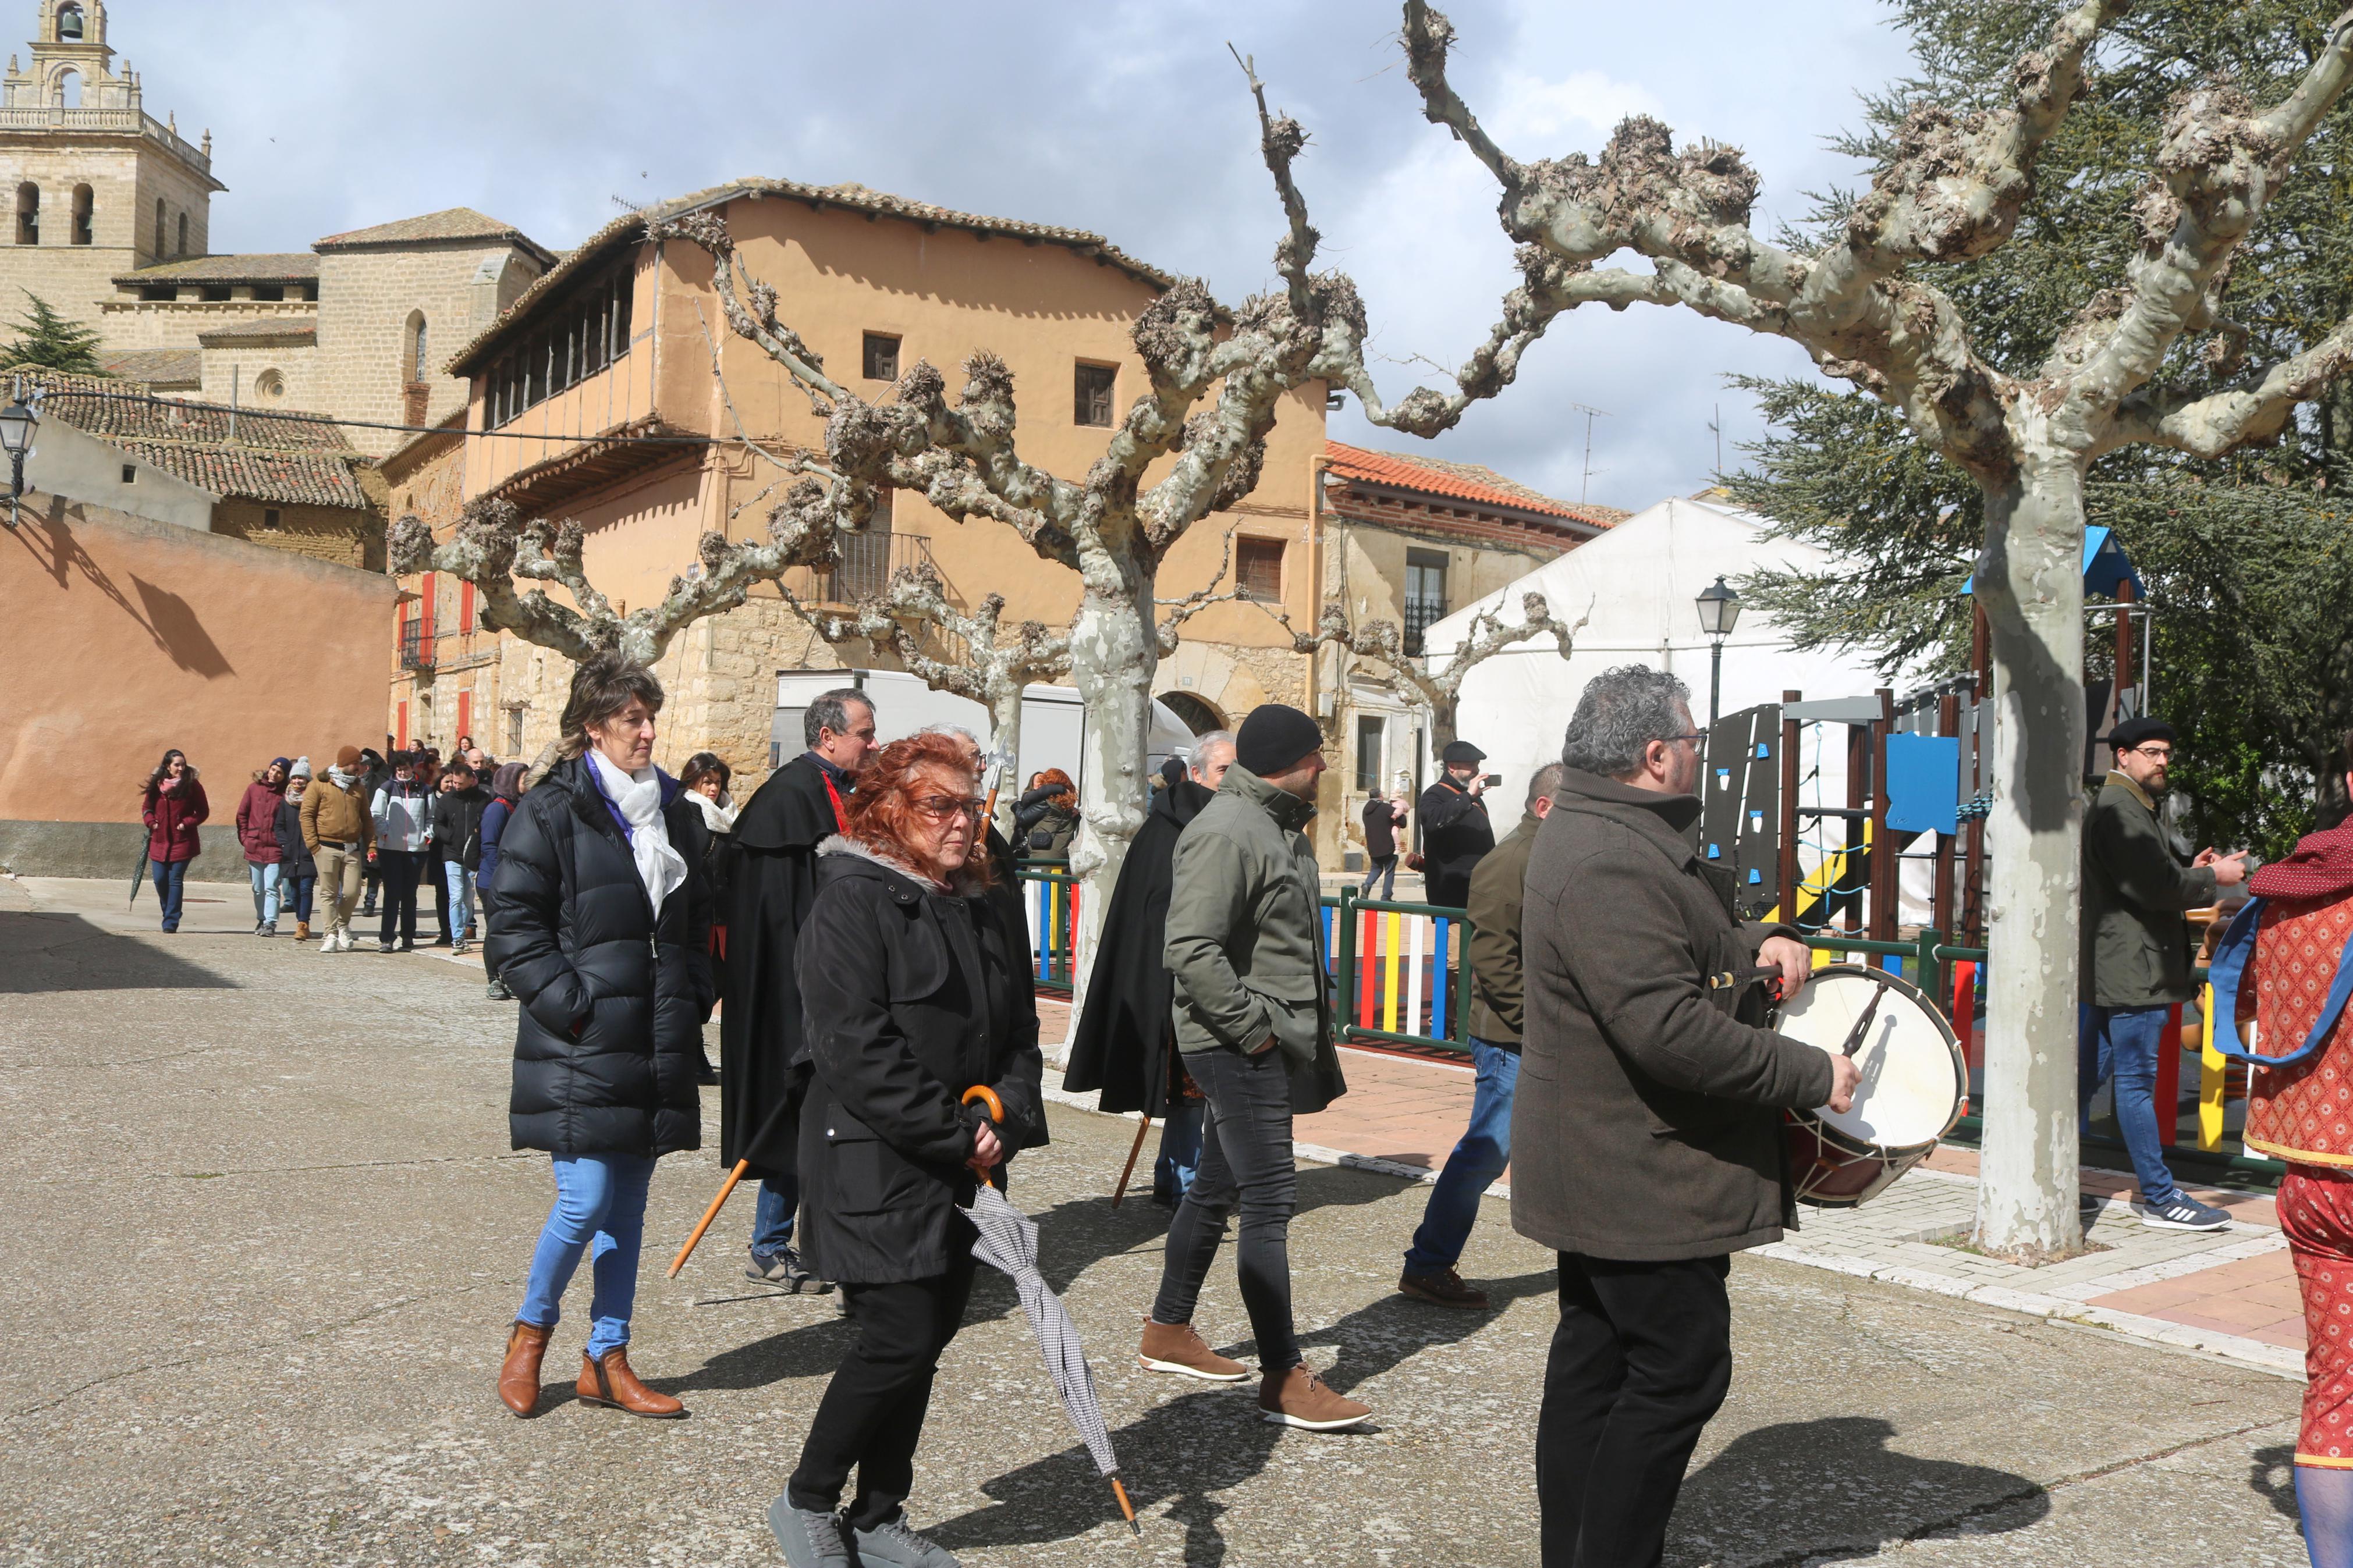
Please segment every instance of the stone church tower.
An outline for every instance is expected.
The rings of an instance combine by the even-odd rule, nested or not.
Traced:
[[[101,301],[114,295],[113,278],[158,262],[207,253],[209,196],[226,188],[212,176],[209,132],[199,148],[143,110],[139,76],[126,62],[115,71],[103,0],[41,0],[28,68],[12,55],[0,87],[0,322],[21,316],[28,289],[70,319],[99,326]]]

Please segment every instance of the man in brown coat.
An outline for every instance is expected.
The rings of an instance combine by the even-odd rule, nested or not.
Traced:
[[[1778,1110],[1851,1105],[1855,1064],[1736,1017],[1736,1003],[1756,992],[1708,988],[1707,976],[1759,963],[1778,965],[1785,989],[1806,980],[1810,953],[1788,931],[1736,921],[1730,883],[1695,852],[1699,744],[1682,681],[1644,666],[1608,670],[1587,686],[1567,731],[1554,808],[1536,833],[1523,901],[1524,1051],[1514,1117],[1513,1226],[1558,1254],[1561,1315],[1550,1352],[1535,1444],[1545,1565],[1655,1564],[1692,1450],[1729,1388],[1728,1254],[1780,1238],[1788,1205]]]

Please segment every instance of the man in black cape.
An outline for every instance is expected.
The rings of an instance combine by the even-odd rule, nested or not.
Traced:
[[[877,745],[874,709],[862,692],[846,687],[820,694],[806,710],[803,727],[809,749],[772,773],[744,805],[734,826],[722,1035],[722,1164],[727,1169],[744,1160],[760,1184],[747,1275],[792,1290],[825,1287],[803,1269],[790,1244],[798,1202],[797,1150],[800,1105],[808,1074],[803,1052],[802,999],[794,961],[797,933],[817,893],[815,847],[842,828],[839,803],[851,792],[850,775]]]
[[[1127,853],[1106,916],[1088,986],[1085,1008],[1071,1038],[1064,1085],[1066,1091],[1102,1090],[1100,1108],[1108,1112],[1137,1110],[1165,1122],[1154,1175],[1153,1201],[1172,1207],[1183,1198],[1200,1156],[1202,1102],[1173,1089],[1172,983],[1162,959],[1175,847],[1182,829],[1211,799],[1234,757],[1234,738],[1219,730],[1196,739],[1188,774],[1179,773],[1158,792]]]

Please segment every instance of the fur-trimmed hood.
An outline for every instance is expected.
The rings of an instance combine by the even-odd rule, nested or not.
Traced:
[[[945,893],[963,898],[979,898],[987,889],[983,879],[967,866],[960,868],[952,882],[944,889],[928,875],[847,835],[834,834],[820,841],[815,850],[819,859],[840,858],[865,863],[914,884],[919,890]]]

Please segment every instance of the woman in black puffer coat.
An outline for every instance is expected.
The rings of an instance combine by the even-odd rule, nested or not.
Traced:
[[[592,1326],[576,1389],[581,1398],[642,1415],[680,1416],[681,1403],[643,1385],[626,1357],[648,1185],[658,1157],[699,1146],[701,1034],[715,997],[707,949],[712,905],[701,870],[706,830],[674,780],[649,763],[662,690],[649,669],[604,655],[577,670],[563,721],[562,758],[522,801],[500,837],[496,926],[486,945],[490,964],[521,1002],[510,1115],[512,1146],[552,1153],[557,1197],[541,1235],[500,1378],[501,1397],[520,1415],[536,1411],[540,1362],[570,1277],[593,1247]]]

